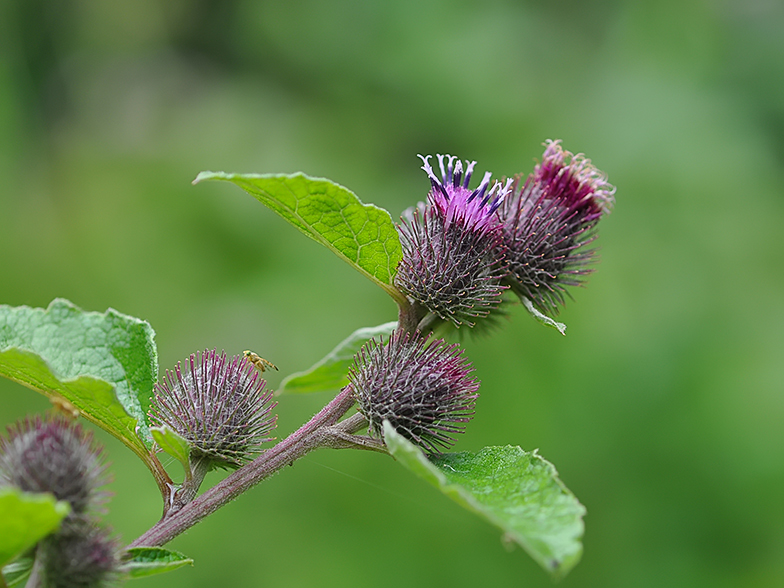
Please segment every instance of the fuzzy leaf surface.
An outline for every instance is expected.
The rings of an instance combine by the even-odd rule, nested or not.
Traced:
[[[0,568],[10,561],[38,543],[42,539],[58,528],[62,520],[70,511],[70,507],[67,502],[56,500],[52,494],[28,493],[22,492],[12,488],[2,488],[0,492]]]
[[[128,549],[121,569],[128,574],[130,578],[140,578],[175,570],[186,565],[193,565],[193,559],[177,552],[158,547],[139,547]]]
[[[285,378],[281,383],[279,393],[307,393],[327,391],[339,391],[349,383],[347,374],[355,355],[371,338],[390,335],[397,327],[397,322],[391,322],[373,327],[366,327],[358,329],[337,345],[332,351],[306,371],[293,373]]]
[[[328,248],[382,288],[398,302],[406,304],[405,298],[393,284],[395,272],[402,255],[402,250],[396,228],[389,213],[382,208],[361,202],[355,194],[346,188],[325,178],[314,178],[301,173],[291,174],[237,174],[204,171],[200,173],[193,183],[209,180],[221,180],[233,183],[246,191],[308,236]]]
[[[563,577],[579,560],[582,552],[581,538],[584,530],[582,518],[586,510],[561,482],[553,465],[534,452],[525,452],[521,448],[511,446],[487,447],[475,454],[470,452],[450,453],[429,459],[419,448],[397,433],[389,422],[384,421],[384,438],[389,451],[399,462],[464,507],[478,514],[503,531],[505,538],[521,545],[531,557],[555,578]]]
[[[117,437],[141,456],[152,444],[146,418],[151,399],[153,384],[157,377],[157,352],[154,342],[154,332],[148,323],[110,309],[103,313],[83,311],[65,299],[56,299],[46,309],[0,305],[0,375],[10,378],[55,400],[64,399],[88,419]]]

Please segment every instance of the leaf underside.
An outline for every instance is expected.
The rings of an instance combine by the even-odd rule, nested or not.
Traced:
[[[127,550],[125,559],[121,568],[131,578],[140,578],[175,570],[186,565],[193,565],[193,560],[178,552],[159,547],[138,547]]]

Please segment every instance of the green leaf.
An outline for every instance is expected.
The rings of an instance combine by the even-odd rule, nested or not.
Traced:
[[[534,452],[526,452],[518,447],[488,447],[476,454],[468,452],[445,454],[429,460],[421,450],[396,432],[389,422],[384,421],[384,440],[390,452],[399,462],[436,487],[463,507],[473,511],[504,531],[504,537],[520,545],[546,570],[555,578],[563,577],[579,560],[582,552],[581,538],[584,530],[582,518],[586,510],[559,479],[554,466]]]
[[[22,586],[29,576],[31,572],[34,563],[34,559],[30,557],[22,557],[2,568],[2,574],[6,588],[14,588],[18,586]]]
[[[546,326],[556,329],[563,335],[565,336],[565,331],[567,327],[564,323],[558,322],[544,314],[535,308],[531,300],[524,296],[520,296],[521,301],[530,314],[538,321]]]
[[[397,327],[397,322],[390,322],[378,326],[361,328],[355,331],[351,335],[341,342],[326,356],[306,371],[294,373],[286,377],[281,383],[279,393],[305,393],[340,390],[348,384],[347,372],[353,361],[354,356],[367,341],[375,337],[391,334]]]
[[[0,568],[4,565],[35,545],[42,539],[57,529],[61,521],[70,511],[70,507],[67,502],[56,500],[52,494],[25,493],[13,488],[5,488],[0,491]]]
[[[190,446],[186,440],[165,424],[160,427],[152,427],[150,430],[153,438],[156,442],[165,452],[179,461],[185,470],[186,474],[190,472],[190,464],[189,460]]]
[[[382,208],[361,202],[353,192],[327,179],[310,177],[301,173],[291,174],[234,174],[206,171],[199,173],[193,184],[206,180],[222,180],[231,182],[246,191],[308,236],[331,250],[381,287],[400,304],[407,304],[406,299],[393,284],[397,266],[403,254],[397,231],[389,213]]]
[[[142,456],[152,444],[146,418],[158,369],[154,333],[149,323],[110,309],[103,313],[85,312],[66,300],[56,299],[46,309],[0,305],[0,374],[55,399],[65,399],[87,418],[117,437]]]
[[[193,565],[193,559],[177,552],[158,547],[138,547],[127,549],[126,558],[120,568],[132,578],[141,578],[174,570],[187,565]]]

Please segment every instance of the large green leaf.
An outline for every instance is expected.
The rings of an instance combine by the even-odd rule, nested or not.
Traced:
[[[132,578],[141,578],[174,570],[187,565],[193,565],[193,560],[180,553],[159,547],[139,547],[127,549],[127,556],[120,568]]]
[[[405,298],[393,284],[395,272],[403,253],[396,228],[388,211],[373,205],[362,203],[353,192],[327,179],[310,177],[302,173],[290,174],[234,174],[204,171],[197,175],[194,184],[204,180],[222,180],[232,182],[249,193],[308,236],[325,246],[380,286],[399,303],[407,304]]]
[[[396,432],[389,422],[384,421],[384,440],[390,452],[398,461],[464,507],[475,512],[504,531],[504,536],[522,546],[541,566],[555,577],[562,577],[579,561],[582,551],[581,539],[584,528],[582,519],[585,509],[559,479],[554,466],[534,452],[526,452],[518,447],[488,447],[476,454],[468,452],[446,454],[428,459],[421,450]]]
[[[65,399],[86,417],[117,437],[141,455],[152,443],[146,419],[154,383],[157,378],[157,355],[152,327],[146,322],[110,309],[103,313],[85,312],[66,300],[56,299],[46,309],[0,305],[0,374],[53,398]]]
[[[35,545],[42,539],[57,529],[65,516],[71,511],[67,502],[56,500],[52,494],[39,494],[25,493],[15,489],[6,487],[0,490],[0,568],[13,559]]]
[[[378,326],[361,328],[355,331],[348,337],[337,345],[330,353],[306,371],[293,373],[285,378],[281,383],[279,393],[305,393],[340,390],[349,383],[347,373],[355,355],[368,340],[375,337],[391,334],[397,327],[397,322],[390,322]]]

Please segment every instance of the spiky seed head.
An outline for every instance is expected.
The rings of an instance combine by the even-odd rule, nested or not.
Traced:
[[[427,203],[405,212],[399,227],[403,256],[396,275],[396,285],[414,302],[457,326],[463,325],[474,326],[476,319],[486,317],[501,301],[501,295],[505,287],[500,282],[506,272],[503,253],[502,227],[494,212],[509,190],[510,180],[504,187],[499,183],[490,184],[491,173],[486,173],[478,188],[472,190],[468,188],[475,162],[466,162],[466,169],[457,157],[437,155],[442,179],[437,177],[429,163],[429,157],[420,156],[424,164],[422,168],[428,175],[432,184]]]
[[[99,448],[95,444],[91,433],[85,432],[78,424],[66,422],[61,416],[44,419],[37,417],[20,421],[8,427],[8,438],[0,438],[0,485],[11,485],[28,492],[50,492],[59,500],[67,501],[71,506],[73,513],[84,513],[105,503],[109,493],[101,489],[110,480]]]
[[[592,165],[582,154],[575,155],[562,149],[559,141],[547,141],[542,161],[524,183],[519,176],[513,184],[511,195],[502,202],[497,211],[498,217],[503,224],[503,248],[508,261],[508,272],[506,280],[514,292],[531,300],[540,310],[556,314],[568,294],[567,287],[582,284],[582,277],[593,271],[588,266],[595,258],[596,250],[583,248],[596,238],[595,227],[602,216],[610,211],[613,205],[615,188],[607,182],[606,176]]]
[[[383,439],[383,421],[388,419],[396,431],[429,453],[439,453],[441,449],[450,447],[454,442],[453,435],[464,431],[465,425],[473,417],[479,382],[471,376],[473,369],[457,344],[448,345],[441,339],[431,340],[420,334],[412,334],[396,331],[385,341],[372,339],[356,355],[348,377],[362,413],[368,419],[368,430],[372,436]]]
[[[214,350],[207,350],[203,353],[191,354],[183,366],[179,361],[173,372],[167,370],[162,382],[155,384],[155,395],[150,414],[151,421],[157,425],[167,425],[188,441],[193,458],[206,458],[212,461],[212,467],[239,467],[259,451],[261,443],[271,440],[270,433],[275,427],[277,416],[270,413],[277,403],[272,401],[272,391],[265,392],[265,381],[252,363],[242,354],[228,359],[224,351],[219,354]]]

